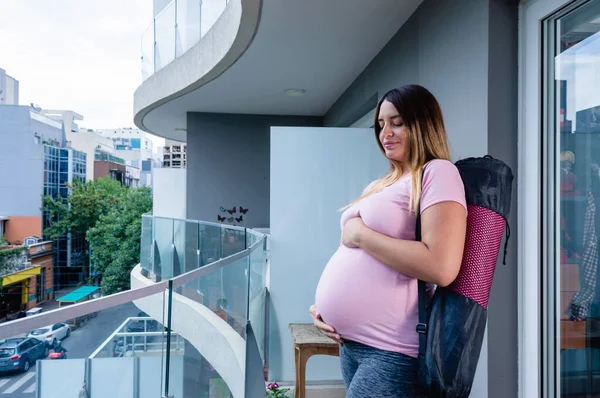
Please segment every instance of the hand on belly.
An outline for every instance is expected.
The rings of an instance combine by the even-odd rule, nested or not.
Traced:
[[[315,302],[324,322],[334,327],[339,334],[344,338],[345,334],[354,334],[358,329],[377,327],[382,323],[394,323],[398,315],[394,302],[398,300],[396,289],[398,281],[398,273],[390,268],[380,263],[360,249],[352,249],[342,246],[331,258],[322,275],[317,289]]]

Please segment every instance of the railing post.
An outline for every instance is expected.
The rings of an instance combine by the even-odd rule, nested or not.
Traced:
[[[265,317],[263,325],[264,329],[263,344],[264,365],[265,381],[267,381],[268,375],[268,369],[269,365],[268,361],[269,355],[269,332],[270,324],[269,320],[270,310],[270,295],[269,291],[265,287]]]
[[[42,362],[44,361],[37,361],[36,364],[36,384],[35,397],[37,398],[41,398],[41,394],[42,368]]]
[[[266,391],[264,377],[264,373],[261,366],[258,365],[262,363],[255,335],[250,320],[246,324],[246,342],[245,375],[245,381],[244,385],[245,391],[244,397],[261,398],[266,398]]]
[[[152,216],[152,226],[151,247],[150,251],[151,265],[151,272],[156,275],[155,270],[155,257],[156,259],[155,252],[155,227],[156,229],[155,222],[155,218],[156,217]]]
[[[91,359],[87,358],[85,360],[85,364],[84,377],[83,384],[79,394],[79,397],[90,397],[91,395],[91,371],[92,373],[91,365],[92,367]]]
[[[139,376],[140,368],[139,362],[140,358],[138,356],[134,356],[133,359],[134,360],[133,365],[134,369],[133,370],[134,377],[133,378],[133,397],[136,398],[140,398],[140,374]]]
[[[173,282],[171,278],[168,282],[168,290],[169,294],[168,297],[167,324],[167,342],[166,353],[165,376],[165,397],[169,397],[169,390],[170,368],[170,360],[171,338],[172,310],[173,290]]]
[[[250,281],[251,279],[251,257],[252,253],[251,253],[246,256],[246,272],[247,284],[246,282],[247,293],[246,298],[247,296],[246,311],[246,319],[248,323],[250,320],[250,315],[249,311],[250,307],[251,293],[250,289],[251,285]]]

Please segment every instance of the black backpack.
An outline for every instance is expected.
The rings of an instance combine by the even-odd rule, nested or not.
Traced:
[[[416,327],[419,337],[419,382],[427,397],[466,398],[470,394],[483,340],[486,325],[488,300],[503,234],[507,232],[507,243],[510,234],[507,222],[511,203],[513,175],[511,170],[505,163],[490,156],[479,158],[466,158],[455,163],[464,182],[468,212],[465,246],[460,272],[454,282],[446,287],[438,287],[429,303],[426,294],[426,283],[419,280],[419,322]],[[417,215],[416,240],[421,241],[420,210]],[[506,257],[507,244],[503,250]]]

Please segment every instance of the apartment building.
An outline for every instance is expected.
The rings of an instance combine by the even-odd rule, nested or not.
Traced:
[[[102,136],[112,139],[116,156],[123,158],[126,162],[130,162],[134,160],[144,160],[152,158],[153,148],[153,142],[149,139],[144,131],[136,128],[117,128],[109,129],[95,129],[96,132]]]
[[[108,137],[103,136],[92,129],[84,128],[80,128],[77,122],[84,119],[83,115],[70,110],[58,110],[42,109],[40,112],[44,115],[57,121],[62,123],[65,136],[66,146],[73,148],[86,154],[86,180],[91,182],[94,178],[94,161],[96,149],[107,153],[114,153],[114,142]]]
[[[162,150],[163,155],[163,159],[162,168],[186,168],[187,164],[187,147],[185,143],[181,143],[168,140]]]
[[[19,81],[12,77],[8,75],[4,69],[0,68],[0,105],[19,105]]]
[[[73,183],[74,179],[86,180],[87,157],[85,153],[66,146],[65,134],[62,123],[41,113],[38,109],[26,106],[5,105],[0,108],[0,156],[0,170],[4,170],[0,183],[0,214],[7,218],[4,222],[4,236],[11,243],[21,244],[29,237],[43,237],[43,230],[49,223],[48,215],[42,214],[42,195],[67,197],[69,192],[67,185]],[[84,237],[64,236],[54,242],[54,282],[59,286],[80,282],[84,275],[81,265],[78,260],[84,247],[83,242]]]

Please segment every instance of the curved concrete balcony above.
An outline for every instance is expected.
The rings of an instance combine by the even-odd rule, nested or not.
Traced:
[[[196,89],[217,77],[232,65],[244,52],[252,41],[258,26],[262,0],[173,0],[156,17],[142,37],[142,73],[144,81],[134,94],[134,102],[135,124],[160,136],[181,141],[185,141],[185,133],[176,127],[165,131],[158,131],[145,125],[144,119],[147,114],[161,105]]]
[[[327,0],[282,1],[278,0],[231,0],[216,23],[196,45],[148,78],[136,91],[134,100],[135,124],[140,128],[162,137],[186,141],[187,113],[215,113],[301,116],[323,116],[404,24],[417,23],[411,16],[423,0]],[[404,52],[404,47],[392,50]]]

